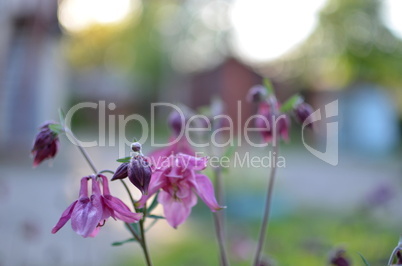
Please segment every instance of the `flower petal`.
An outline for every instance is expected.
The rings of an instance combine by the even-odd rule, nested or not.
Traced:
[[[187,199],[175,199],[167,192],[162,190],[158,196],[158,201],[163,205],[164,213],[167,221],[173,228],[177,228],[181,224],[187,219],[191,212],[192,207],[197,203],[197,197],[192,192]]]
[[[203,170],[207,167],[207,163],[208,161],[207,157],[196,157],[182,153],[178,153],[180,154],[177,154],[177,157],[180,162],[180,166],[184,169],[190,169],[195,171],[199,171]]]
[[[207,206],[214,212],[221,209],[226,207],[221,207],[217,202],[216,198],[215,197],[214,189],[212,183],[208,177],[204,175],[200,174],[196,174],[196,184],[195,189],[200,198],[204,201]]]
[[[126,205],[119,199],[110,195],[105,195],[102,199],[104,203],[107,207],[111,209],[111,213],[113,213],[116,218],[125,222],[130,223],[138,222],[142,218],[142,214],[140,213],[135,213],[131,212],[131,211],[127,205]]]
[[[112,181],[113,181],[117,179],[123,179],[127,177],[128,176],[128,172],[127,167],[128,169],[128,163],[122,163],[116,170],[111,180]]]
[[[90,235],[87,236],[89,237],[95,237],[99,232],[101,228],[101,226],[97,226],[94,230]]]
[[[71,216],[71,225],[73,230],[78,234],[84,237],[90,236],[97,226],[101,220],[103,215],[103,210],[101,201],[100,196],[91,195],[91,201],[89,198],[85,199],[80,199],[75,206]]]
[[[62,214],[59,220],[55,226],[53,228],[51,232],[54,234],[62,228],[71,217],[72,212],[77,202],[78,201],[74,201]]]

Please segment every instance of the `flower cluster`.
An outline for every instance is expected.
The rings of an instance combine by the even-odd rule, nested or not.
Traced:
[[[271,86],[266,80],[266,86],[258,85],[251,88],[246,98],[251,102],[258,103],[258,113],[255,120],[255,125],[260,131],[264,141],[267,143],[276,143],[279,138],[288,142],[289,138],[290,120],[289,115],[292,114],[297,122],[303,124],[312,129],[313,127],[312,118],[313,110],[311,106],[303,101],[303,100],[300,96],[296,95],[292,97],[282,105],[278,101],[270,86]]]

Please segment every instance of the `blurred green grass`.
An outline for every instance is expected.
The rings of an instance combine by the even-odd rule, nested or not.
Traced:
[[[326,213],[309,210],[303,210],[288,216],[273,219],[268,231],[267,240],[265,247],[265,254],[278,265],[320,266],[327,265],[329,255],[335,248],[344,248],[353,265],[363,265],[359,252],[370,262],[371,266],[381,266],[386,265],[390,254],[397,243],[396,226],[386,221],[380,221],[366,213],[340,215],[332,213]],[[214,236],[214,229],[211,221],[207,221],[207,216],[203,212],[194,214],[189,222],[194,230],[182,236],[182,241],[163,246],[159,245],[157,249],[152,247],[155,243],[150,242],[149,245],[153,259],[155,265],[219,265],[218,260],[217,246]],[[255,242],[259,227],[259,222],[255,221],[248,225],[238,224],[228,216],[229,225],[227,236],[232,265],[250,265],[254,254]],[[137,255],[136,257],[129,256],[121,258],[118,265],[144,265],[143,258]],[[238,254],[234,254],[234,246],[242,241],[247,259],[241,259]],[[245,238],[250,235],[251,239]]]

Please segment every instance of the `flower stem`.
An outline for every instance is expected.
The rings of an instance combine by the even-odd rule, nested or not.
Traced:
[[[114,174],[114,171],[106,169],[104,170],[102,170],[97,173],[100,174],[107,173]]]
[[[260,230],[259,239],[258,243],[255,257],[253,266],[257,266],[260,265],[261,257],[261,252],[264,245],[264,242],[266,237],[266,233],[269,221],[270,213],[272,198],[276,169],[276,162],[278,154],[279,144],[280,143],[275,143],[273,155],[274,155],[273,160],[273,165],[271,168],[269,183],[268,184],[266,198],[264,211],[263,218]]]
[[[144,255],[146,260],[147,266],[152,266],[152,263],[150,258],[148,249],[146,243],[145,232],[144,227],[144,223],[147,209],[145,204],[143,211],[143,217],[139,222],[139,228],[141,236],[139,237],[135,235],[137,235],[133,228],[132,229],[131,225],[126,223],[127,224],[130,231],[140,244],[140,245],[143,250]],[[124,181],[125,180],[120,180],[128,194],[132,203],[134,209],[137,213],[136,205],[135,207],[135,201],[127,185]]]
[[[147,264],[147,266],[152,266],[152,263],[149,254],[146,242],[145,232],[144,228],[144,224],[146,212],[146,204],[143,209],[143,213],[144,215],[143,219],[139,221],[140,227],[141,236],[142,240],[142,247]]]
[[[66,134],[69,134],[73,141],[75,146],[77,147],[89,165],[95,174],[96,173],[99,171],[97,171],[95,166],[89,155],[86,151],[80,144],[78,140],[73,133],[69,128],[64,128]]]
[[[229,262],[227,255],[225,244],[224,218],[224,215],[222,211],[221,211],[213,213],[213,215],[215,228],[217,240],[218,242],[220,254],[220,261],[222,266],[225,266],[230,265]],[[223,199],[224,197],[223,192],[223,188],[221,172],[221,169],[222,168],[218,167],[214,169],[215,181],[216,192],[217,196],[217,200],[220,205],[224,205]]]
[[[124,181],[125,180],[120,179],[120,180],[128,194],[130,198],[132,204],[135,211],[137,212],[137,210],[135,205],[135,201],[127,185]]]

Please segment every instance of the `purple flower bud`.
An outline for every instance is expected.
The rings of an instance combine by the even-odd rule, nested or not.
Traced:
[[[185,125],[185,118],[183,115],[176,111],[174,111],[169,115],[168,122],[168,123],[172,130],[176,136],[179,136],[182,130]]]
[[[133,143],[131,145],[131,149],[135,152],[141,152],[142,145],[138,142]]]
[[[254,85],[249,91],[246,98],[248,100],[246,101],[257,103],[263,101],[265,98],[266,100],[267,92],[264,86],[260,85]]]
[[[260,103],[259,109],[258,111],[258,115],[255,120],[255,126],[260,129],[261,134],[265,142],[269,143],[270,142],[276,142],[279,137],[287,141],[289,138],[289,134],[290,122],[289,118],[286,114],[282,114],[279,112],[279,108],[278,104],[273,97],[269,103],[265,101]]]
[[[400,251],[398,251],[396,255],[397,259],[396,265],[402,265],[402,255]]]
[[[148,193],[148,189],[151,178],[152,172],[151,168],[147,160],[142,156],[136,156],[131,159],[131,160],[127,167],[128,177],[133,184],[145,195]]]
[[[33,165],[35,167],[43,161],[47,159],[54,158],[58,150],[59,142],[58,135],[49,128],[49,125],[56,123],[47,123],[40,128],[40,132],[36,136],[33,147],[31,151],[32,155],[34,156],[34,160]]]
[[[341,249],[337,249],[334,254],[331,256],[330,261],[331,265],[338,266],[349,266],[351,265],[348,259],[346,259],[345,254],[346,253],[345,250]]]
[[[128,177],[128,164],[130,163],[122,163],[117,169],[114,174],[111,180],[112,181],[119,179],[123,179],[127,177]]]
[[[308,127],[312,129],[313,125],[314,124],[310,121],[311,119],[310,115],[313,113],[313,108],[308,104],[304,102],[300,103],[294,108],[294,113],[297,121],[302,124],[304,123],[304,121],[308,119],[307,126]]]

